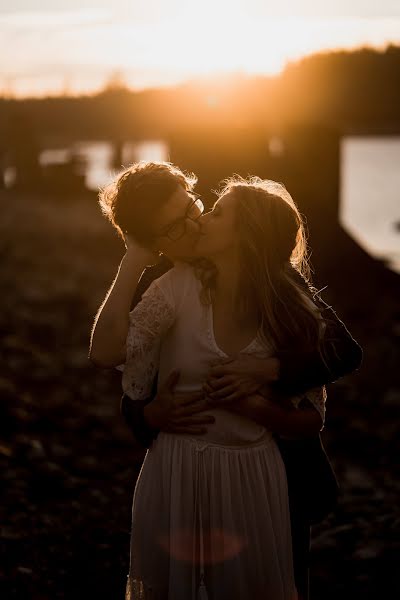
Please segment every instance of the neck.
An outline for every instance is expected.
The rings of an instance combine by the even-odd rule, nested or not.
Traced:
[[[228,254],[215,256],[212,259],[218,270],[215,289],[211,294],[212,301],[216,300],[224,306],[225,312],[239,322],[248,323],[251,319],[259,321],[259,315],[258,306],[256,302],[250,307],[245,308],[245,314],[238,313],[236,301],[244,291],[241,288],[240,273],[239,266],[240,264],[238,255],[232,251]]]
[[[222,299],[234,301],[239,292],[239,262],[237,254],[231,251],[231,252],[213,257],[213,261],[218,269],[218,274],[216,279],[215,296]]]

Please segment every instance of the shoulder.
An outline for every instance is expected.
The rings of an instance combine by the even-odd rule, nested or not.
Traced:
[[[178,288],[182,285],[186,285],[192,281],[195,276],[193,268],[190,264],[182,261],[176,261],[172,267],[162,275],[153,282],[162,287],[174,286]]]
[[[301,295],[303,299],[304,304],[308,309],[315,317],[319,323],[319,333],[320,337],[323,337],[326,327],[326,323],[320,308],[317,303],[313,300],[312,292],[303,288],[301,291]]]
[[[173,263],[169,259],[163,255],[158,263],[152,266],[145,268],[141,276],[132,301],[131,306],[131,310],[139,303],[143,296],[154,281],[161,277],[165,273],[173,267]]]

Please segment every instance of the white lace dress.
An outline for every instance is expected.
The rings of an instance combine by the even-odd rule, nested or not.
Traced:
[[[219,408],[204,411],[215,416],[215,423],[208,425],[208,433],[199,435],[160,433],[147,452],[137,481],[133,496],[130,562],[126,600],[245,600],[250,599],[293,600],[297,598],[293,570],[289,506],[285,467],[271,432],[251,420]],[[124,366],[122,379],[124,392],[135,401],[150,396],[155,375],[158,370],[158,383],[162,383],[172,370],[180,369],[180,378],[174,389],[178,391],[199,391],[208,373],[210,361],[227,356],[217,345],[213,333],[212,305],[202,305],[199,297],[201,285],[190,266],[184,263],[176,263],[174,268],[152,283],[130,315],[130,325],[127,341],[127,360]],[[264,357],[271,354],[257,336],[242,352]],[[325,394],[318,388],[306,394],[324,418]]]

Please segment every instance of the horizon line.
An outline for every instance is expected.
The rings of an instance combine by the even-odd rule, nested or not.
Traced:
[[[305,53],[296,58],[289,58],[277,72],[258,72],[249,70],[245,68],[229,69],[223,69],[204,75],[198,74],[193,76],[187,75],[178,76],[174,81],[143,84],[136,85],[129,83],[129,69],[117,68],[110,69],[100,83],[84,90],[67,82],[60,90],[60,86],[35,93],[19,94],[9,88],[9,84],[0,88],[0,100],[36,100],[91,97],[97,96],[108,91],[125,91],[133,94],[137,93],[178,89],[185,86],[208,85],[216,83],[221,84],[221,77],[229,81],[237,79],[263,79],[277,80],[283,76],[288,67],[296,66],[314,57],[339,54],[354,54],[364,51],[370,51],[379,54],[385,54],[391,49],[400,49],[400,42],[389,40],[382,45],[362,44],[352,47],[322,48],[316,51]]]

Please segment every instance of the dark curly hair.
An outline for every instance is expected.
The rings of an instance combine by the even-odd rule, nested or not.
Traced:
[[[140,161],[129,166],[119,173],[112,182],[101,189],[99,195],[99,202],[102,212],[110,221],[122,237],[126,233],[131,235],[140,243],[146,246],[152,241],[152,222],[155,213],[169,198],[176,190],[179,185],[188,192],[192,192],[198,178],[192,173],[185,173],[176,166],[169,162],[154,162]]]

